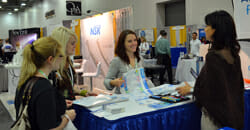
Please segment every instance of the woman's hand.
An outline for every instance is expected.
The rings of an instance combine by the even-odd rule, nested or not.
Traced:
[[[71,107],[73,103],[73,101],[65,99],[67,100],[65,100],[67,108]]]
[[[113,80],[111,80],[110,83],[112,86],[121,87],[121,86],[125,81],[126,80],[122,80],[119,78]]]
[[[176,89],[181,96],[184,96],[190,93],[191,92],[191,88],[192,88],[187,82],[183,82],[185,83],[185,86],[183,86],[176,88]]]
[[[77,100],[83,98],[85,96],[75,96],[76,101]]]
[[[75,118],[76,116],[76,113],[74,109],[70,109],[72,110],[66,110],[66,113],[72,122]]]

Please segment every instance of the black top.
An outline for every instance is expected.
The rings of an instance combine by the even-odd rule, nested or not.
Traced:
[[[244,86],[241,68],[240,58],[239,56],[235,57],[233,64],[229,64],[217,51],[210,50],[206,56],[206,60],[205,64],[200,73],[195,84],[194,91],[194,96],[199,107],[205,108],[207,112],[209,117],[219,128],[227,126],[228,127],[234,128],[238,130],[243,129],[244,125]]]
[[[71,75],[69,67],[68,69],[64,69],[63,73],[65,73],[63,74],[67,76],[65,77],[61,76],[61,78],[60,80],[60,76],[57,76],[56,71],[52,71],[49,76],[49,80],[50,78],[53,82],[53,86],[62,94],[60,95],[63,95],[65,99],[71,100],[75,100],[75,94],[73,88],[72,83],[73,82],[73,84],[74,84],[76,78],[75,77],[75,72],[72,66],[70,66],[72,70],[72,74],[74,75]],[[73,81],[71,81],[71,79],[73,76],[74,81]]]
[[[51,84],[47,79],[39,77],[39,78],[34,85],[31,94],[31,98],[28,105],[28,111],[29,119],[31,126],[32,130],[46,130],[58,127],[60,124],[62,120],[61,121],[61,116],[64,115],[66,108],[66,104],[64,98]],[[16,115],[19,115],[19,110],[22,100],[22,96],[27,83],[27,80],[26,83],[22,86],[20,90],[17,89],[15,100]]]

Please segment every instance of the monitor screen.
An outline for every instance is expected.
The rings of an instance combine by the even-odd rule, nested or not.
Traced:
[[[16,46],[14,47],[20,47],[18,48],[23,49],[27,44],[31,44],[33,41],[37,40],[37,34],[35,33],[32,34],[22,35],[14,37],[12,40],[12,45]]]

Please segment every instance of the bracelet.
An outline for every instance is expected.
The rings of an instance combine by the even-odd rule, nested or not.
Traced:
[[[67,114],[64,114],[65,117],[70,121],[71,120]]]

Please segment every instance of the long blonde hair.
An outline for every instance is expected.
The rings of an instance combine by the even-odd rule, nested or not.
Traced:
[[[61,64],[59,70],[58,70],[60,74],[63,78],[64,79],[68,79],[67,76],[66,72],[65,74],[65,69],[67,68],[67,64],[68,62],[70,66],[73,66],[69,56],[66,56],[66,48],[69,41],[71,37],[74,37],[76,39],[76,43],[78,39],[76,35],[72,30],[65,27],[57,27],[59,28],[55,28],[52,32],[51,37],[58,41],[61,45],[63,49],[63,51],[65,55],[64,59]]]
[[[53,56],[55,57],[61,54],[63,55],[61,46],[57,41],[50,37],[46,37],[36,40],[34,43],[26,45],[23,52],[23,60],[21,70],[20,78],[18,84],[18,88],[20,89],[23,84],[31,77],[34,76],[37,70],[38,69],[42,67],[49,56]]]

